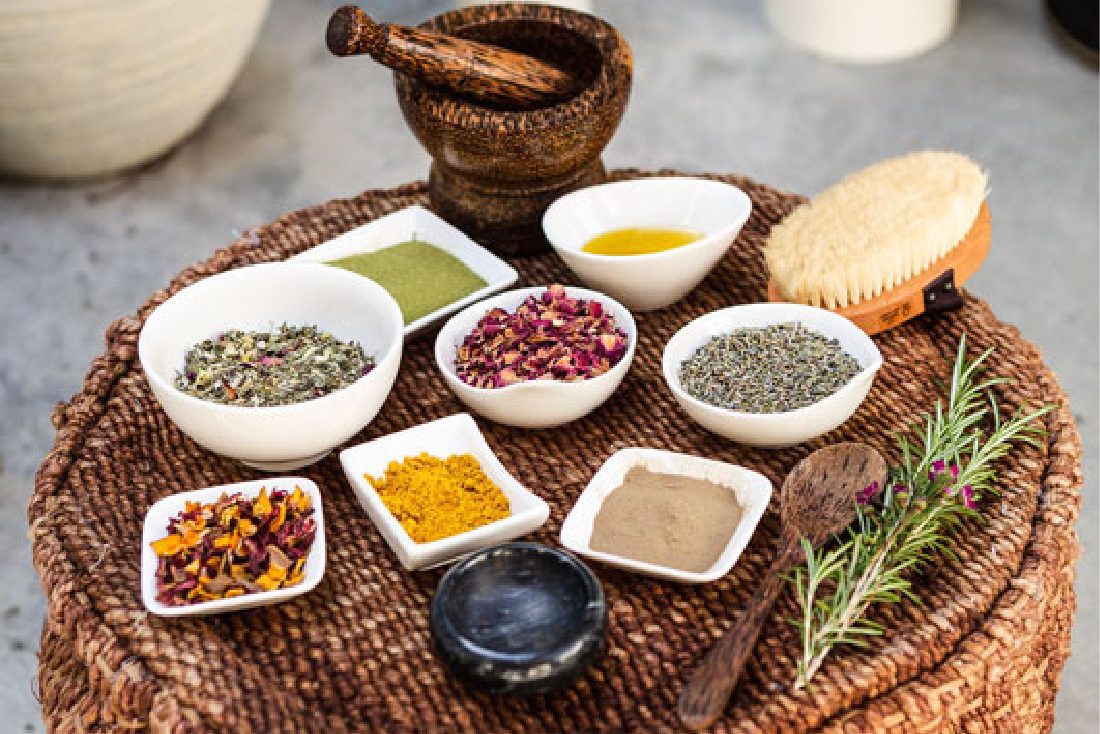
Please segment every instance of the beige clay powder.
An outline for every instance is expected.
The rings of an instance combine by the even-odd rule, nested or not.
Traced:
[[[649,563],[691,572],[704,572],[715,563],[728,543],[741,519],[742,510],[732,489],[708,481],[680,475],[653,472],[641,466],[628,470],[622,485],[608,494],[595,518],[590,546],[594,550]]]

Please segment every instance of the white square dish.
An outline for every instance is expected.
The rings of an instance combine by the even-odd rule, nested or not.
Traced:
[[[512,477],[494,454],[470,414],[461,413],[403,430],[345,450],[339,456],[346,475],[361,503],[405,568],[415,570],[442,564],[484,547],[509,541],[533,531],[545,523],[549,515],[549,506]],[[385,506],[365,475],[382,477],[388,464],[423,452],[442,458],[455,454],[469,453],[478,461],[486,475],[503,491],[510,503],[511,515],[473,530],[427,543],[416,543]]]
[[[290,261],[322,263],[353,255],[376,251],[415,238],[433,245],[457,258],[485,281],[487,285],[465,297],[432,312],[406,325],[404,331],[406,339],[420,333],[439,321],[469,305],[508,288],[518,280],[518,273],[512,266],[469,238],[466,234],[423,207],[414,205],[382,217],[352,230],[292,257]]]
[[[582,556],[641,574],[684,583],[703,583],[717,580],[730,571],[749,542],[769,502],[773,486],[768,478],[750,469],[722,462],[664,450],[644,448],[627,448],[619,451],[606,460],[582,492],[561,527],[560,538],[563,546]],[[716,562],[704,572],[690,572],[640,561],[591,549],[590,544],[595,518],[607,497],[622,485],[626,473],[635,466],[643,466],[653,472],[676,474],[707,480],[728,488],[735,494],[742,511],[742,517],[728,543]]]
[[[213,487],[179,493],[160,499],[149,508],[143,526],[141,568],[141,593],[144,606],[153,614],[172,617],[222,613],[263,606],[283,601],[305,593],[315,588],[324,576],[326,565],[325,529],[321,494],[317,486],[312,480],[302,477],[270,477],[263,479]],[[300,583],[291,587],[247,594],[241,596],[180,606],[165,605],[156,599],[156,573],[159,559],[150,545],[165,536],[168,522],[185,508],[187,502],[213,503],[224,493],[238,493],[251,498],[259,495],[261,488],[267,487],[269,493],[276,488],[291,492],[296,485],[309,496],[314,509],[313,515],[316,525],[316,533],[304,566],[304,577]]]

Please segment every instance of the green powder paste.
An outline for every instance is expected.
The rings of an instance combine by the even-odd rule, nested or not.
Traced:
[[[394,297],[401,310],[406,325],[436,310],[461,299],[486,286],[486,282],[459,259],[435,246],[418,240],[411,240],[372,252],[354,255],[325,263],[352,271],[376,281]]]

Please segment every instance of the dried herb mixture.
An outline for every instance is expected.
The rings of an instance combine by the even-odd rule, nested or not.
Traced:
[[[223,494],[215,503],[188,502],[183,510],[167,524],[167,536],[151,544],[158,557],[157,580],[157,600],[167,605],[178,606],[294,586],[302,581],[305,562],[317,531],[309,495],[296,486],[292,493],[276,489],[269,494],[264,487],[256,498],[246,498],[241,493]]]
[[[713,337],[680,365],[679,380],[685,391],[693,397],[714,406],[753,413],[778,413],[812,405],[836,392],[860,372],[860,363],[843,349],[838,341],[815,332],[796,322],[737,329],[728,334]]]
[[[197,344],[185,354],[184,369],[178,373],[175,382],[176,387],[187,394],[209,401],[236,406],[263,407],[297,403],[323,396],[348,386],[373,369],[375,363],[356,342],[345,342],[314,326],[291,326],[284,324],[267,332],[226,331]]]

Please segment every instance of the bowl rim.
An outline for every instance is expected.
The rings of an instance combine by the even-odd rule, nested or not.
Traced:
[[[447,637],[467,648],[475,645],[469,637],[460,633],[450,616],[442,612],[448,596],[452,593],[457,579],[476,564],[480,565],[484,557],[497,553],[507,552],[509,556],[528,554],[545,557],[551,556],[569,567],[583,583],[587,595],[583,603],[586,619],[594,614],[600,615],[596,627],[598,634],[594,642],[596,648],[606,635],[608,611],[606,594],[597,575],[578,555],[566,549],[530,541],[514,541],[492,545],[482,548],[460,559],[446,572],[436,588],[429,609],[429,625],[433,638],[438,638],[441,630],[448,632]],[[518,663],[524,667],[576,645],[576,641],[584,630],[583,626],[573,631],[569,640],[543,650],[531,659]],[[508,663],[514,656],[495,649],[476,645],[479,653],[495,662]]]
[[[629,96],[633,72],[633,55],[629,44],[616,28],[603,19],[591,14],[563,7],[521,2],[495,5],[489,9],[496,17],[486,18],[486,7],[476,5],[447,11],[419,24],[420,28],[451,34],[464,28],[506,21],[533,21],[560,25],[583,37],[597,49],[603,57],[599,72],[594,79],[574,95],[557,104],[525,110],[499,109],[468,100],[456,98],[401,73],[395,73],[395,84],[399,101],[406,99],[419,109],[423,106],[414,100],[420,96],[432,110],[421,114],[428,119],[441,120],[450,127],[456,125],[455,120],[461,118],[463,130],[495,131],[503,120],[531,132],[560,126],[589,117],[594,109],[602,109],[617,103],[621,112]],[[477,115],[462,114],[462,110],[477,110]],[[625,83],[616,83],[620,77],[625,77]]]
[[[544,212],[541,222],[543,232],[551,246],[560,256],[593,262],[642,262],[672,259],[712,246],[719,240],[736,234],[744,227],[752,213],[752,200],[744,191],[735,185],[713,179],[691,176],[652,176],[633,179],[607,182],[572,191],[556,199]],[[576,247],[567,246],[551,236],[548,227],[548,220],[555,216],[566,216],[561,211],[595,190],[609,190],[615,188],[660,185],[679,187],[700,184],[711,188],[731,190],[733,197],[745,205],[743,209],[744,215],[734,217],[730,223],[703,235],[696,240],[671,249],[652,253],[624,255],[611,255],[587,252],[582,249],[583,245]]]
[[[152,503],[146,511],[142,524],[140,556],[140,593],[143,605],[150,613],[164,617],[180,617],[229,612],[277,603],[308,593],[317,587],[324,578],[327,568],[326,558],[327,552],[322,492],[316,482],[302,475],[273,475],[251,480],[203,487],[164,496]],[[157,557],[145,541],[149,534],[151,518],[154,509],[162,505],[172,505],[182,510],[186,502],[201,494],[240,492],[247,497],[258,496],[260,488],[293,483],[309,495],[313,505],[316,531],[304,565],[306,569],[316,568],[297,585],[268,591],[257,592],[227,599],[219,599],[172,607],[155,599],[155,585],[151,590],[146,583],[156,572]],[[165,531],[158,528],[157,535],[162,536]]]
[[[859,388],[863,383],[872,378],[883,365],[882,355],[874,341],[861,329],[850,320],[835,312],[804,304],[769,302],[759,302],[732,306],[704,314],[689,322],[676,331],[666,344],[662,354],[662,371],[666,384],[677,399],[684,403],[711,413],[745,421],[768,422],[785,421],[791,417],[806,416],[828,403],[838,401],[847,393]],[[870,347],[873,356],[870,362],[836,391],[809,405],[787,411],[772,413],[756,413],[726,408],[707,403],[687,393],[680,383],[676,370],[679,365],[672,365],[671,345],[690,327],[703,319],[721,320],[718,315],[728,316],[734,312],[749,308],[764,310],[792,309],[799,311],[825,314],[842,328],[849,330],[855,338]],[[733,325],[712,333],[712,337],[740,327]],[[769,322],[773,324],[789,321],[799,321],[797,317]]]
[[[459,378],[453,365],[444,360],[442,352],[446,347],[448,333],[457,328],[456,323],[477,308],[486,311],[497,306],[498,301],[509,300],[520,295],[524,297],[545,291],[549,287],[544,285],[509,290],[475,303],[454,314],[446,321],[437,334],[433,351],[437,365],[449,385],[466,391],[472,395],[497,395],[514,394],[521,391],[550,393],[570,390],[620,379],[629,368],[634,355],[638,338],[638,329],[632,313],[623,304],[599,291],[576,286],[564,285],[567,296],[589,300],[597,300],[614,305],[628,317],[626,324],[620,323],[616,312],[616,324],[627,335],[627,350],[617,364],[601,375],[575,382],[556,380],[528,380],[497,388],[486,388],[469,385]]]
[[[227,415],[260,415],[273,416],[298,410],[303,406],[320,404],[324,401],[335,403],[331,398],[338,400],[340,395],[351,389],[362,390],[375,376],[384,373],[380,368],[395,358],[399,359],[404,338],[404,322],[397,302],[388,292],[373,280],[346,270],[325,265],[321,263],[278,261],[252,264],[213,274],[181,289],[156,307],[145,320],[140,331],[137,344],[138,360],[148,381],[188,405],[200,405]],[[390,336],[384,356],[380,359],[376,359],[374,368],[351,383],[325,395],[298,402],[269,406],[250,406],[230,405],[202,399],[188,394],[181,390],[157,371],[146,366],[150,357],[145,336],[150,324],[156,327],[161,319],[166,318],[160,310],[186,292],[190,292],[190,296],[208,286],[203,285],[230,277],[241,277],[240,273],[271,268],[297,268],[320,269],[316,272],[331,271],[337,274],[337,279],[346,279],[347,274],[359,281],[359,285],[382,295],[396,329]]]

